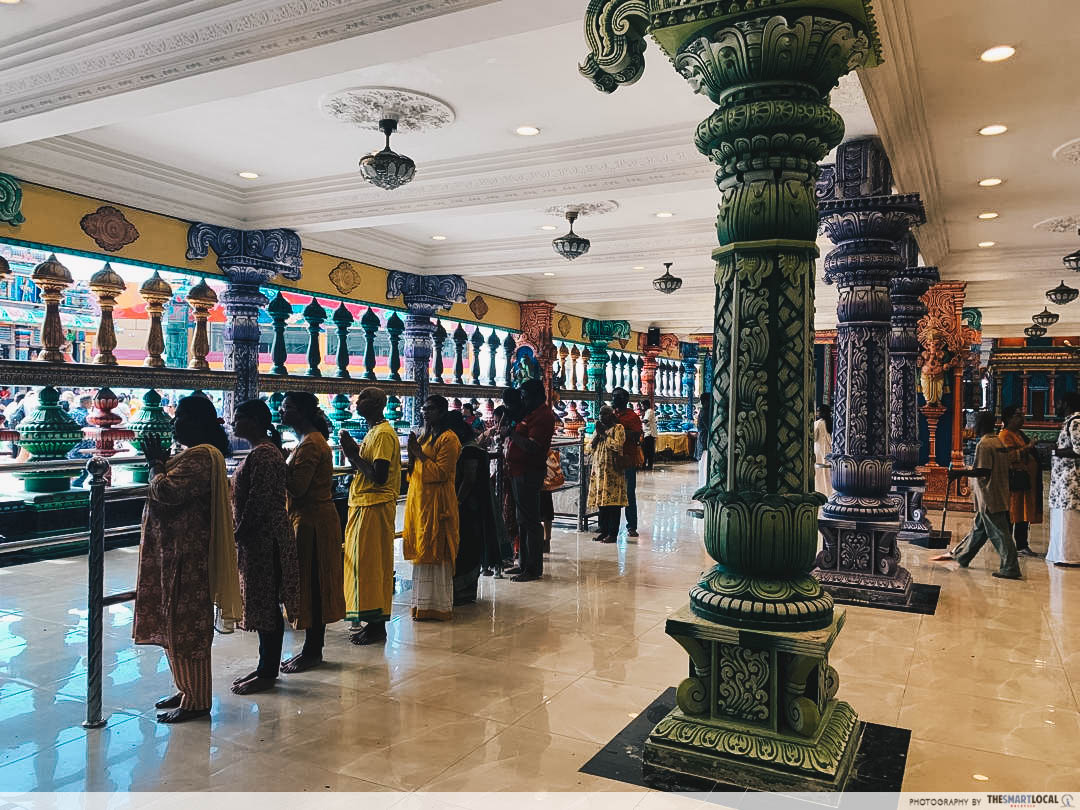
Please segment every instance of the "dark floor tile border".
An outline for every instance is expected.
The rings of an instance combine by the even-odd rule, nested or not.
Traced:
[[[827,802],[834,806],[854,805],[855,801],[845,803],[842,797],[849,793],[892,793],[900,791],[904,775],[911,732],[905,729],[864,722],[864,729],[854,761],[854,775],[840,800]],[[642,751],[644,742],[650,731],[675,706],[675,687],[670,687],[660,695],[593,757],[580,768],[580,772],[641,787],[656,787],[646,784],[642,776]],[[743,788],[717,782],[706,786],[700,784],[673,787],[676,792],[750,793]],[[806,806],[806,801],[791,797],[792,806]],[[757,803],[748,795],[744,805],[749,806]],[[778,794],[769,794],[771,808]]]
[[[935,614],[940,595],[940,586],[920,583],[914,583],[912,587],[912,596],[909,605],[900,605],[875,602],[867,600],[849,599],[833,595],[834,603],[840,604],[927,615]]]

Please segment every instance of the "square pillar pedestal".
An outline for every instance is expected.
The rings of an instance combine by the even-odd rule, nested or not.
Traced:
[[[762,791],[840,791],[849,777],[863,728],[852,706],[834,698],[839,685],[837,673],[828,663],[828,654],[845,620],[845,610],[836,608],[831,625],[819,630],[796,632],[745,630],[696,617],[686,605],[667,619],[666,632],[690,654],[692,674],[677,686],[677,706],[652,731],[644,744],[643,773],[647,782],[658,788],[706,789],[713,783],[730,784]]]
[[[910,604],[913,584],[910,572],[899,565],[900,557],[897,545],[898,524],[891,522],[852,521],[821,517],[818,523],[823,541],[823,546],[814,575],[834,598],[855,603],[906,606]]]

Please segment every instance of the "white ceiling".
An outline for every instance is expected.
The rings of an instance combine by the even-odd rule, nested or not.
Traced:
[[[713,221],[718,198],[710,165],[690,144],[694,125],[711,111],[650,45],[644,79],[609,96],[598,93],[576,71],[585,47],[580,23],[585,0],[451,0],[406,6],[386,0],[257,0],[115,3],[26,1],[0,10],[0,147],[0,167],[23,178],[194,219],[251,227],[294,226],[309,246],[415,272],[460,272],[475,289],[518,297],[543,297],[581,315],[628,318],[637,329],[653,324],[682,333],[711,329]],[[1080,135],[1080,110],[1070,104],[1069,38],[1080,18],[1072,3],[1032,0],[1020,11],[1003,0],[878,0],[895,79],[880,68],[860,78],[847,77],[832,97],[852,137],[881,131],[896,169],[898,187],[925,194],[932,219],[922,242],[947,277],[970,273],[969,304],[985,307],[985,325],[1016,335],[1031,313],[1009,305],[1026,295],[1034,306],[1044,274],[1077,239],[1032,231],[1034,220],[1080,211],[1070,200],[1066,178],[1080,168],[1052,162],[1048,154],[1060,143]],[[369,187],[357,176],[356,161],[381,143],[380,135],[326,118],[318,108],[324,94],[355,86],[394,86],[434,95],[453,107],[457,120],[444,130],[395,136],[393,146],[418,162],[416,181],[392,193]],[[544,211],[553,205],[614,199],[618,210],[580,219],[575,229],[592,240],[590,254],[570,264],[553,253],[549,241],[566,226]],[[666,298],[650,288],[664,260],[685,280],[683,291]],[[984,65],[976,58],[983,47],[1008,41],[1020,48],[1017,57],[1001,65]],[[826,329],[834,323],[834,291],[819,284],[816,325]],[[94,67],[78,81],[95,84],[72,105],[73,70],[92,55]],[[993,119],[1013,127],[998,140],[970,134]],[[989,173],[1007,178],[999,189],[978,189],[974,180]],[[156,48],[129,63],[133,37]],[[522,123],[541,127],[541,136],[526,139],[512,133]],[[974,215],[990,204],[1003,216],[983,224]],[[993,252],[973,249],[981,237],[1001,242]],[[91,44],[80,37],[97,22],[99,34]],[[240,180],[238,170],[259,171],[258,181]],[[1019,280],[1030,267],[1040,280]]]

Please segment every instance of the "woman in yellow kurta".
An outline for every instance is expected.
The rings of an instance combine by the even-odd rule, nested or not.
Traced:
[[[461,447],[458,437],[446,427],[448,401],[442,396],[430,396],[425,400],[422,410],[426,430],[420,439],[410,433],[408,444],[409,466],[409,482],[403,536],[403,551],[405,558],[413,563],[412,617],[417,620],[428,619],[449,620],[452,614],[454,565],[459,545],[459,516],[455,486],[456,466]]]
[[[593,540],[609,543],[617,542],[620,508],[627,505],[628,497],[625,473],[618,463],[623,451],[625,439],[624,427],[618,421],[611,406],[603,406],[599,412],[599,418],[591,441],[586,443],[586,452],[592,456],[589,475],[588,508],[598,510],[599,533]]]
[[[314,395],[307,392],[288,392],[279,411],[282,423],[292,430],[301,441],[287,460],[287,509],[295,531],[300,579],[300,606],[297,615],[289,617],[295,629],[307,629],[302,652],[282,664],[281,671],[287,673],[300,672],[321,664],[326,625],[343,619],[346,612],[343,588],[344,579],[341,524],[333,500],[333,471],[332,454],[328,444],[329,424]]]
[[[1030,524],[1041,524],[1043,519],[1042,469],[1034,449],[1036,444],[1021,430],[1025,416],[1018,406],[1009,406],[1002,411],[1003,427],[998,436],[1009,452],[1010,482],[1023,483],[1026,478],[1026,488],[1015,490],[1010,486],[1010,499],[1009,518],[1018,553],[1031,555],[1028,537]]]

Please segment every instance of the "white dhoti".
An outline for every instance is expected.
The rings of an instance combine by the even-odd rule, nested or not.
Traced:
[[[1054,563],[1080,564],[1080,511],[1057,508],[1050,508],[1050,535],[1049,546],[1046,556],[1047,562]]]

